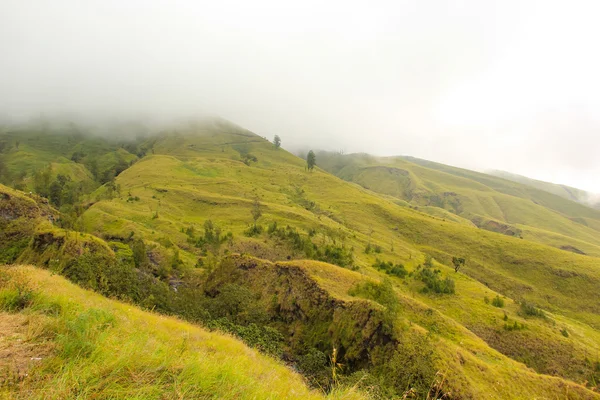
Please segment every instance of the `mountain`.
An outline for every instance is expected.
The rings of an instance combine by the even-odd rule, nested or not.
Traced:
[[[566,199],[562,197],[534,187],[510,181],[494,176],[409,157],[375,157],[363,154],[342,155],[333,153],[320,153],[320,166],[345,180],[357,183],[374,192],[390,196],[405,205],[417,208],[423,212],[508,235],[546,244],[569,251],[596,256],[600,256],[600,211]]]
[[[533,179],[520,175],[498,170],[492,170],[487,173],[509,180],[520,183],[546,191],[576,202],[598,209],[600,208],[600,195],[591,193],[583,190],[563,185],[546,182]]]
[[[50,199],[0,186],[0,262],[32,264],[57,272],[82,286],[162,313],[173,314],[209,329],[231,333],[270,356],[282,359],[304,374],[310,384],[328,391],[355,386],[362,395],[382,398],[401,397],[411,390],[420,398],[435,395],[451,398],[598,398],[600,325],[599,212],[556,195],[500,178],[414,159],[398,158],[384,160],[365,155],[317,154],[317,166],[311,173],[303,160],[249,131],[221,119],[175,126],[148,135],[132,135],[86,147],[89,136],[75,137],[70,132],[25,132],[16,127],[5,129],[3,158],[22,188],[48,190]],[[90,185],[76,186],[86,175],[71,174],[65,183],[52,166],[46,183],[28,161],[14,168],[16,136],[24,147],[53,154],[71,169],[81,168],[92,175]],[[124,151],[135,156],[123,170],[119,161],[108,163],[104,175],[90,172],[88,158],[122,159]],[[90,150],[76,156],[43,143],[64,140],[65,135],[80,148],[107,149],[105,153]],[[74,199],[69,184],[80,188]],[[337,367],[331,368],[330,358],[335,354]]]

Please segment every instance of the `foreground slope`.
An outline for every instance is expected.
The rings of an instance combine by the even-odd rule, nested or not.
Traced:
[[[158,398],[167,399],[233,398],[240,399],[315,399],[324,398],[317,391],[309,390],[301,377],[280,363],[251,349],[231,337],[208,331],[173,318],[142,311],[134,306],[106,299],[99,295],[81,289],[62,278],[39,269],[21,266],[17,267],[0,267],[0,326],[4,327],[0,335],[0,352],[8,348],[1,361],[0,395],[7,398],[47,399],[84,398],[107,399],[113,398],[142,399]],[[353,392],[331,393],[329,398],[358,399],[360,395]]]

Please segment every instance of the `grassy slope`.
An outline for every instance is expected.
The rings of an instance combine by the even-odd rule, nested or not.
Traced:
[[[395,321],[396,329],[400,331],[401,340],[410,340],[411,334],[433,333],[432,338],[437,358],[436,367],[447,381],[446,389],[454,398],[527,399],[538,397],[543,398],[552,398],[557,395],[561,398],[595,398],[600,396],[557,378],[538,374],[523,365],[504,356],[491,348],[480,338],[445,314],[447,310],[452,310],[458,301],[453,305],[447,306],[448,299],[437,298],[442,312],[435,311],[420,299],[409,297],[399,290],[397,291],[399,311]],[[349,289],[369,278],[359,273],[338,268],[329,264],[304,260],[278,263],[274,267],[299,267],[334,297],[349,301],[357,300],[347,294]],[[509,307],[511,315],[515,307]],[[247,276],[243,279],[253,280]]]
[[[415,206],[438,206],[483,226],[507,226],[527,239],[557,246],[572,246],[594,256],[600,256],[600,212],[548,192],[493,176],[408,157],[378,158],[362,154],[342,155],[321,153],[319,162],[327,170],[346,180],[355,182],[378,193],[389,195],[409,202]],[[493,225],[485,224],[490,221]]]
[[[81,182],[85,188],[93,188],[97,186],[93,176],[86,166],[92,159],[96,161],[99,174],[114,167],[121,161],[128,163],[135,161],[138,157],[119,147],[117,139],[106,140],[100,137],[89,137],[89,131],[87,136],[74,127],[61,128],[57,127],[43,131],[36,128],[17,127],[13,129],[6,129],[0,136],[0,141],[5,142],[7,147],[3,155],[4,161],[13,180],[20,174],[24,174],[24,182],[29,190],[33,190],[33,183],[30,178],[37,171],[42,170],[48,166],[52,168],[53,178],[60,174],[64,175],[76,182]],[[76,151],[84,156],[77,162],[70,160]]]
[[[50,349],[39,365],[35,366],[15,385],[0,385],[0,396],[4,398],[91,398],[102,399],[117,398],[140,399],[160,398],[165,399],[190,398],[282,399],[283,398],[314,399],[324,398],[321,394],[307,388],[301,377],[278,362],[247,347],[237,340],[225,335],[210,332],[176,319],[142,311],[134,306],[114,301],[84,290],[49,272],[30,267],[0,268],[3,281],[0,287],[0,304],[6,308],[6,300],[17,285],[23,290],[34,290],[33,303],[22,311],[24,327],[11,338],[27,342],[26,349]],[[358,393],[347,391],[329,394],[328,398],[350,399],[362,397]],[[0,321],[7,320],[11,315],[0,311]],[[32,357],[39,355],[33,351]]]
[[[537,180],[503,171],[494,170],[489,172],[489,174],[493,175],[509,180],[527,185],[562,197],[574,201],[596,208],[600,208],[600,204],[597,200],[593,203],[593,194],[580,189],[575,188],[564,185],[551,183]]]
[[[458,294],[454,297],[436,298],[419,293],[422,284],[413,280],[406,285],[397,280],[397,290],[404,296],[441,311],[454,323],[475,330],[492,345],[508,353],[502,346],[505,341],[514,341],[516,349],[532,352],[535,348],[544,364],[515,354],[509,355],[547,372],[552,372],[550,364],[565,364],[557,373],[582,382],[586,378],[575,371],[570,371],[567,364],[580,365],[587,354],[597,354],[600,338],[597,330],[600,326],[600,300],[595,295],[600,279],[597,258],[580,256],[528,241],[488,232],[399,206],[364,189],[344,182],[317,169],[312,173],[305,172],[303,161],[282,150],[276,151],[271,144],[248,132],[229,125],[203,127],[193,135],[171,134],[160,137],[154,146],[155,154],[145,158],[116,178],[123,191],[141,199],[136,202],[127,202],[125,197],[97,202],[84,215],[86,229],[93,233],[125,236],[133,230],[156,242],[169,238],[187,252],[188,259],[193,260],[195,250],[187,245],[181,229],[193,224],[199,229],[208,217],[235,235],[234,251],[242,248],[251,253],[261,246],[271,250],[276,247],[268,238],[252,239],[244,238],[241,233],[251,222],[250,209],[256,195],[264,205],[264,214],[259,223],[275,221],[307,229],[317,228],[317,241],[337,240],[355,248],[355,260],[365,275],[380,276],[370,266],[376,257],[362,252],[369,238],[384,249],[378,257],[405,263],[410,271],[423,260],[423,252],[430,253],[446,264],[453,255],[466,256],[469,260],[463,274],[455,274]],[[553,313],[549,321],[526,320],[517,315],[517,305],[509,299],[507,309],[511,321],[516,320],[526,324],[528,329],[519,333],[503,331],[502,311],[484,303],[484,296],[493,297],[497,292],[517,300],[524,298],[535,302]],[[296,193],[298,188],[304,191],[302,196],[318,204],[318,209],[310,211],[299,205]],[[257,156],[258,163],[248,166],[241,162],[236,146]],[[465,337],[438,329],[436,333],[451,340],[460,348]],[[260,255],[267,258],[280,258],[285,249]],[[557,353],[537,347],[539,338]],[[564,326],[573,334],[567,340],[559,332]],[[445,274],[453,273],[449,267],[441,266]],[[414,321],[419,322],[420,314],[414,314]],[[151,218],[158,211],[159,218]]]

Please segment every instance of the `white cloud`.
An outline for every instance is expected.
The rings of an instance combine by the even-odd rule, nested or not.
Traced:
[[[72,0],[4,1],[0,5],[0,111],[9,115],[27,112],[82,111],[145,112],[172,117],[201,112],[217,113],[265,136],[281,135],[285,146],[312,146],[382,154],[407,154],[473,168],[504,169],[538,178],[554,180],[599,192],[600,108],[600,55],[595,49],[600,28],[595,21],[600,5],[593,1],[381,1],[284,2],[271,0],[244,1],[80,1]]]

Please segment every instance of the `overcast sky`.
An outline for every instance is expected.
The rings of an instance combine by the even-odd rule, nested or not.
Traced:
[[[176,117],[207,113],[218,114],[263,136],[281,135],[285,148],[311,147],[386,155],[409,155],[475,169],[502,169],[540,179],[567,184],[600,193],[600,30],[598,1],[471,0],[459,1],[281,1],[185,1],[1,0],[0,5],[0,113],[5,116],[70,111],[87,113],[108,112]]]

